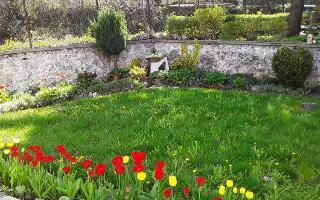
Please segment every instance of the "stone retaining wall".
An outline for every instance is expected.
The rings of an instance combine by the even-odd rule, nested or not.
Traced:
[[[32,49],[10,51],[0,52],[0,87],[6,87],[11,90],[19,91],[23,91],[33,87],[46,86],[64,80],[70,82],[75,82],[77,74],[85,71],[94,72],[102,79],[114,68],[129,65],[133,58],[144,58],[149,55],[155,50],[167,55],[171,64],[178,56],[182,42],[187,42],[192,43],[192,41],[145,40],[145,41],[129,42],[127,49],[118,56],[114,56],[106,55],[97,49],[94,44],[89,43],[80,45]],[[211,71],[220,71],[231,74],[238,73],[252,74],[256,77],[274,77],[271,65],[273,56],[282,43],[233,42],[213,41],[201,41],[202,45],[199,67]],[[314,55],[315,66],[312,73],[306,83],[312,86],[320,86],[320,45],[299,45],[285,44],[294,48],[300,46],[310,49]]]

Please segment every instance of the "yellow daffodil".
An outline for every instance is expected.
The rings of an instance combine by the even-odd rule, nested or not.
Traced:
[[[232,191],[234,191],[232,192],[236,194],[238,191],[238,190],[235,186]]]
[[[169,184],[171,187],[175,187],[177,184],[177,180],[176,176],[170,176],[169,179]]]
[[[197,172],[197,169],[193,169],[192,172],[195,173]]]
[[[14,146],[14,142],[8,142],[7,145],[7,147],[13,147]]]
[[[219,193],[220,195],[224,195],[226,193],[226,189],[225,186],[221,185],[219,187]]]
[[[226,182],[226,186],[230,188],[233,187],[234,183],[233,184],[233,180],[227,180]]]
[[[124,164],[128,163],[130,159],[129,156],[123,156],[123,162]]]
[[[5,145],[5,143],[4,142],[0,142],[0,149],[4,147]]]
[[[137,173],[137,179],[140,181],[144,181],[146,178],[146,173],[144,172],[141,172]]]
[[[253,199],[254,194],[252,193],[254,192],[248,191],[245,193],[247,199]]]
[[[8,154],[10,153],[10,149],[6,149],[2,152],[7,155]]]
[[[240,193],[243,194],[245,194],[246,190],[244,187],[241,187],[240,189]]]
[[[21,142],[21,139],[19,138],[15,138],[14,137],[13,142],[17,144]]]

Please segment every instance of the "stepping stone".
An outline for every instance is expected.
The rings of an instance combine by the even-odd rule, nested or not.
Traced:
[[[18,200],[18,199],[8,196],[7,196],[3,193],[0,192],[0,200]]]
[[[304,108],[306,110],[313,110],[317,109],[318,105],[315,103],[303,103],[301,104],[302,108]]]

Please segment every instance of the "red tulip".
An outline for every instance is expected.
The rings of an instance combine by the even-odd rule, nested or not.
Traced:
[[[165,163],[164,162],[160,160],[160,161],[157,162],[156,167],[157,168],[161,168],[161,169],[165,167]]]
[[[36,167],[38,165],[38,161],[37,160],[33,160],[33,162],[32,160],[30,164],[34,167]]]
[[[146,166],[139,164],[141,165],[137,165],[133,166],[133,169],[132,167],[133,172],[138,173],[144,171],[145,167]]]
[[[119,165],[115,167],[115,170],[116,174],[121,175],[123,175],[125,171],[125,167],[123,165]]]
[[[106,164],[99,164],[95,166],[95,173],[99,176],[101,176],[105,173],[106,169]]]
[[[91,170],[88,175],[90,176],[88,177],[93,177],[95,175],[95,171],[93,170]]]
[[[157,181],[158,179],[158,181],[163,179],[164,175],[164,173],[162,169],[158,168],[156,168],[155,171],[155,177]]]
[[[219,197],[214,197],[216,198],[212,198],[212,200],[223,200],[223,198]]]
[[[71,158],[71,154],[69,153],[65,153],[64,155],[65,159],[70,159]]]
[[[84,160],[82,163],[82,167],[86,169],[90,168],[92,164],[92,161],[90,160]]]
[[[42,160],[43,162],[43,157],[45,156],[44,152],[40,151],[37,151],[35,157],[36,155],[36,160],[41,162]]]
[[[35,151],[36,152],[41,150],[41,147],[39,146],[31,145],[33,146],[29,146],[27,149],[31,151]]]
[[[183,190],[184,195],[188,196],[190,193],[190,188],[188,187],[184,187]]]
[[[168,188],[164,190],[164,194],[165,198],[170,198],[172,194],[172,193],[171,189]]]
[[[70,160],[71,163],[75,163],[77,160],[77,158],[75,157],[71,157]]]
[[[205,177],[198,177],[196,180],[199,186],[200,187],[204,185],[206,181],[204,178]]]
[[[69,174],[71,171],[71,167],[69,166],[67,166],[63,168],[63,172],[66,174]]]
[[[146,158],[146,152],[132,152],[132,153],[131,155],[133,159],[135,164],[137,165],[141,165],[142,163]]]
[[[61,154],[63,155],[67,152],[64,145],[58,145],[57,147],[56,145],[56,150]]]
[[[51,155],[47,156],[44,156],[43,158],[43,162],[47,163],[51,163],[54,162],[55,156]]]
[[[12,159],[13,158],[18,157],[19,154],[18,151],[12,151],[11,154]]]
[[[13,146],[11,149],[11,151],[19,152],[18,151],[18,147],[17,146]]]
[[[113,158],[112,161],[112,162],[115,167],[123,164],[123,157],[121,156],[117,156]]]
[[[28,152],[24,152],[24,156],[27,161],[31,162],[33,159],[33,158]]]

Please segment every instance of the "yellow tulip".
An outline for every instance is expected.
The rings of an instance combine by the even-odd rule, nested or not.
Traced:
[[[222,190],[226,190],[225,186],[224,185],[220,185],[219,187],[219,191],[221,189]]]
[[[193,169],[193,171],[191,172],[196,173],[197,171],[197,169]]]
[[[123,156],[123,162],[124,164],[128,163],[130,159],[129,156]]]
[[[240,189],[240,193],[243,194],[245,194],[246,190],[244,187],[241,187]]]
[[[146,178],[146,173],[144,172],[139,172],[137,175],[137,179],[140,181],[144,181]]]
[[[0,142],[0,149],[4,147],[5,145],[5,143],[4,142]]]
[[[231,188],[231,186],[232,188],[234,184],[232,180],[227,180],[226,183],[227,187]]]
[[[14,142],[8,142],[7,145],[7,147],[13,147],[14,146]]]
[[[254,194],[252,193],[254,192],[249,191],[248,190],[245,194],[248,200],[249,199],[253,199]]]
[[[220,195],[224,195],[226,192],[226,190],[225,189],[220,187],[219,189],[219,193]]]
[[[235,195],[238,191],[238,190],[235,186],[233,189],[233,193],[235,193]]]
[[[177,184],[177,180],[176,176],[170,176],[169,179],[169,184],[171,187],[175,187]]]
[[[8,154],[10,153],[10,149],[6,149],[2,152],[7,155]]]

